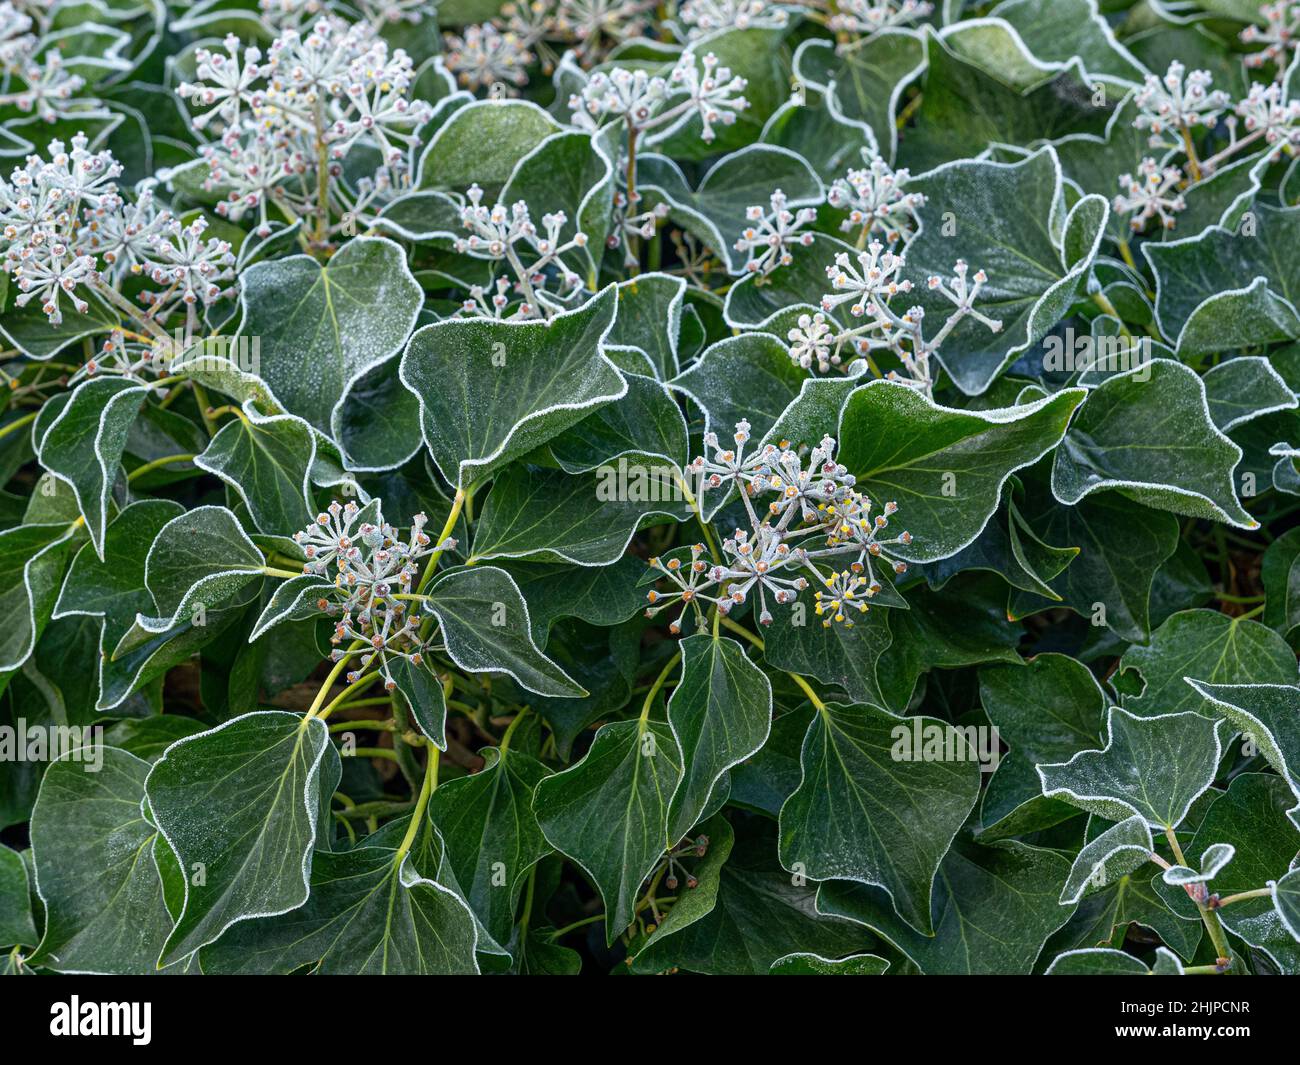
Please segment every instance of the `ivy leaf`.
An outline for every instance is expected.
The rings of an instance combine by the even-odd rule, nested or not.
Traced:
[[[1110,948],[1088,948],[1064,952],[1056,957],[1047,970],[1047,975],[1064,975],[1068,976],[1093,975],[1101,976],[1110,975],[1122,976],[1141,975],[1182,975],[1182,965],[1177,956],[1164,947],[1157,947],[1155,964],[1150,967],[1140,959],[1122,951]]]
[[[185,873],[185,902],[163,952],[163,964],[177,961],[219,938],[231,925],[248,918],[274,915],[298,908],[308,899],[310,869],[317,828],[319,771],[328,736],[323,722],[280,711],[260,711],[240,716],[203,733],[176,742],[154,765],[146,780],[146,792],[154,819]]]
[[[794,56],[794,70],[797,78],[808,85],[825,91],[830,114],[860,129],[870,137],[870,142],[887,161],[893,160],[898,140],[897,114],[899,101],[905,89],[926,69],[925,43],[919,34],[900,29],[884,29],[864,38],[853,49],[838,49],[833,42],[811,38],[801,43]]]
[[[1300,625],[1300,530],[1291,530],[1279,537],[1266,548],[1261,561],[1261,579],[1266,595],[1264,621],[1270,628],[1288,640],[1296,627]]]
[[[1111,377],[1090,392],[1054,459],[1052,489],[1060,501],[1072,506],[1095,491],[1114,488],[1141,503],[1178,514],[1225,522],[1240,528],[1255,529],[1259,523],[1240,505],[1233,480],[1233,470],[1242,457],[1241,449],[1213,425],[1202,380],[1188,367],[1165,360],[1156,360],[1146,365]]]
[[[881,609],[868,610],[853,627],[832,624],[828,629],[806,617],[806,604],[796,601],[791,611],[777,611],[765,638],[764,660],[774,668],[810,676],[843,689],[853,701],[884,707],[889,702],[882,690],[879,673],[882,658],[892,643],[888,611]]]
[[[1029,146],[1080,133],[1101,134],[1108,112],[1093,103],[1093,89],[1076,60],[1058,73],[1023,91],[1006,84],[959,55],[942,36],[930,33],[927,44],[927,70],[922,84],[923,102],[914,128],[899,150],[900,161],[915,171],[938,166],[954,158],[977,156],[991,143]]]
[[[605,903],[605,936],[610,944],[633,920],[640,886],[675,840],[668,839],[668,801],[682,775],[675,739],[665,725],[646,720],[613,722],[600,727],[584,759],[569,769],[541,780],[535,788],[534,809],[540,828],[549,844],[578,864],[594,882]]]
[[[310,427],[299,418],[288,415],[267,417],[250,410],[223,425],[194,464],[218,476],[235,490],[248,508],[259,532],[270,535],[289,536],[307,526],[313,519],[310,482],[312,467],[316,454],[316,439]]]
[[[313,574],[302,574],[288,579],[277,585],[249,635],[249,643],[254,642],[279,624],[321,616],[320,601],[329,595],[334,588],[333,583]]]
[[[767,740],[771,724],[772,686],[763,671],[747,658],[737,641],[700,634],[681,640],[682,675],[667,704],[668,721],[681,755],[683,775],[670,800],[667,814],[668,836],[674,840],[684,837],[710,805],[717,786],[727,771],[756,753]]]
[[[1210,610],[1188,610],[1173,615],[1153,633],[1149,645],[1131,647],[1120,660],[1120,678],[1135,670],[1145,683],[1139,694],[1123,694],[1121,701],[1126,710],[1139,716],[1189,710],[1205,714],[1208,709],[1201,694],[1183,680],[1188,677],[1212,684],[1243,684],[1258,683],[1293,684],[1298,680],[1295,656],[1277,634],[1255,621],[1229,617]]]
[[[1276,881],[1272,886],[1274,907],[1283,924],[1293,937],[1300,942],[1300,868],[1290,872]]]
[[[1018,834],[1029,816],[1036,828],[1047,827],[1075,814],[1073,806],[1043,797],[1035,765],[1068,760],[1082,750],[1093,748],[1100,739],[1109,699],[1087,666],[1065,655],[1047,653],[1036,656],[1023,665],[990,665],[979,669],[980,703],[1009,750],[1000,760],[984,794],[980,811],[986,839]]]
[[[65,973],[153,974],[173,922],[164,900],[163,884],[153,850],[158,831],[147,821],[142,805],[150,764],[118,748],[104,746],[71,752],[48,765],[32,816],[31,830],[37,887],[45,909],[45,934],[31,961]]]
[[[635,533],[659,515],[683,522],[692,515],[689,506],[678,497],[680,477],[674,464],[652,456],[630,456],[622,465],[628,476],[619,484],[619,466],[607,466],[589,473],[570,474],[515,464],[508,467],[496,477],[475,530],[474,560],[531,557],[586,566],[607,566],[622,557]]]
[[[710,850],[697,868],[699,883],[672,911],[690,908],[679,921],[670,913],[633,962],[633,972],[651,973],[676,968],[707,975],[764,975],[780,959],[794,952],[809,952],[832,959],[855,955],[876,945],[874,939],[850,922],[818,914],[814,904],[816,887],[778,868],[772,857],[775,841],[769,833],[757,831],[732,842],[732,832],[710,821]],[[711,861],[721,841],[726,847],[715,865]],[[697,895],[708,890],[713,897],[700,899]]]
[[[981,394],[1006,367],[1047,333],[1082,295],[1106,221],[1105,203],[1095,196],[1079,201],[1067,215],[1064,205],[1060,165],[1055,151],[1048,146],[1013,164],[960,159],[911,180],[907,188],[927,196],[925,223],[907,250],[908,267],[914,276],[949,276],[959,257],[987,272],[988,279],[980,294],[1003,327],[995,334],[971,318],[958,324],[937,357],[960,390],[967,395]],[[919,285],[916,301],[937,320],[947,319],[953,306]]]
[[[1195,236],[1162,244],[1146,243],[1142,250],[1156,278],[1155,318],[1162,335],[1173,344],[1179,357],[1242,349],[1251,345],[1300,338],[1300,317],[1295,304],[1300,295],[1300,279],[1291,252],[1300,233],[1300,208],[1275,208],[1259,201],[1253,208],[1258,224],[1236,232],[1214,225]],[[1225,287],[1222,278],[1233,278],[1232,287]]]
[[[1154,828],[1175,828],[1184,820],[1194,801],[1212,785],[1222,751],[1217,724],[1191,712],[1139,717],[1115,706],[1108,715],[1106,747],[1082,752],[1063,764],[1041,764],[1037,767],[1045,795],[1060,798],[1084,810],[1117,822],[1136,814]]]
[[[650,272],[620,283],[617,288],[618,306],[616,319],[607,339],[606,350],[617,359],[625,354],[632,357],[621,365],[636,364],[635,360],[643,359],[659,381],[668,380],[680,371],[680,345],[687,284],[683,278],[661,273]]]
[[[40,437],[37,446],[37,456],[44,466],[72,487],[95,549],[102,554],[111,496],[119,471],[129,432],[150,389],[132,385],[124,378],[89,379],[77,388],[57,416]]]
[[[1291,788],[1300,801],[1300,688],[1290,685],[1259,683],[1235,684],[1210,684],[1186,678],[1186,683],[1206,700],[1205,708],[1227,720],[1232,727],[1250,739],[1263,757]],[[1289,815],[1300,828],[1300,805]]]
[[[362,237],[349,241],[324,265],[306,254],[256,263],[243,272],[240,297],[242,315],[238,336],[258,340],[259,375],[271,391],[278,406],[328,434],[337,423],[347,391],[367,373],[396,355],[414,327],[422,299],[422,291],[407,266],[403,249],[387,238]]]
[[[823,884],[817,896],[817,910],[863,923],[902,950],[926,975],[1028,974],[1048,937],[1067,920],[1071,911],[1057,902],[1069,871],[1068,863],[1059,854],[1011,840],[983,847],[960,839],[949,849],[938,872],[932,905],[934,934],[924,934],[895,914],[888,895],[878,887],[835,880]]]
[[[1147,69],[1116,37],[1110,25],[1099,12],[1095,0],[1004,0],[991,11],[992,17],[1006,21],[1016,32],[1031,54],[1041,60],[1051,63],[1066,63],[1077,56],[1088,75],[1112,78],[1122,82],[1140,84]]]
[[[416,872],[412,857],[383,846],[370,845],[339,853],[318,850],[311,857],[311,893],[302,906],[278,916],[241,923],[201,952],[204,970],[221,973],[288,973],[309,965],[312,972],[328,975],[462,975],[479,973],[474,952],[478,933],[466,904],[449,888]]]
[[[850,395],[841,416],[839,460],[856,476],[858,488],[875,499],[898,502],[899,520],[914,537],[914,543],[898,552],[915,561],[930,561],[947,557],[974,541],[997,509],[1003,486],[1013,472],[1038,460],[1061,440],[1074,409],[1084,400],[1083,390],[1069,390],[1027,404],[994,410],[968,411],[940,406],[907,385],[884,381],[865,384]]]
[[[612,565],[595,567],[531,562],[513,562],[505,567],[516,582],[528,604],[534,640],[544,647],[552,624],[559,617],[575,617],[594,625],[613,626],[627,620],[643,607],[645,600],[635,581],[645,570],[640,560],[626,555]]]
[[[522,100],[473,100],[459,108],[436,131],[421,152],[415,184],[416,189],[459,188],[475,183],[488,187],[505,185],[520,160],[560,128],[553,118],[533,102]]]
[[[1207,883],[1214,879],[1235,856],[1235,849],[1231,844],[1217,843],[1211,845],[1202,853],[1198,869],[1180,865],[1176,865],[1164,870],[1161,877],[1165,884],[1184,887],[1190,884]]]
[[[561,433],[600,405],[623,397],[628,386],[603,349],[615,312],[615,290],[611,285],[576,310],[557,314],[547,322],[501,322],[482,319],[444,320],[416,331],[401,359],[401,381],[418,397],[425,443],[444,477],[458,487],[466,487]]]
[[[229,599],[261,576],[264,563],[262,555],[243,530],[233,513],[223,507],[202,506],[171,519],[159,531],[149,549],[145,565],[145,581],[160,617],[137,616],[137,626],[147,633],[161,633],[172,629],[198,608],[209,609]]]
[[[539,827],[532,803],[537,784],[550,775],[550,770],[535,759],[504,746],[484,749],[485,765],[476,774],[452,780],[440,786],[430,798],[429,815],[443,836],[448,861],[469,905],[494,939],[504,943],[509,939],[519,898],[531,869],[552,850]]]
[[[729,436],[733,426],[742,419],[749,420],[756,439],[765,436],[800,393],[808,373],[791,362],[787,348],[775,337],[766,333],[750,332],[718,341],[706,349],[691,367],[670,382],[670,387],[687,396],[706,413],[706,429]],[[747,383],[743,397],[736,392],[735,382],[742,373]]]
[[[533,639],[527,604],[511,576],[500,568],[486,566],[443,573],[427,588],[427,607],[438,617],[448,654],[460,668],[472,673],[504,672],[530,691],[551,697],[584,696],[587,692],[539,650]]]
[[[1125,640],[1144,641],[1150,636],[1152,587],[1161,566],[1173,555],[1179,542],[1179,525],[1174,515],[1139,505],[1117,491],[1102,491],[1087,496],[1074,506],[1062,506],[1045,490],[1026,507],[1026,519],[1043,541],[1079,546],[1080,553],[1061,574],[1047,582],[1063,603],[1094,623],[1103,623]],[[1051,604],[1029,594],[1015,594],[1011,601],[1011,611],[1019,617]]]
[[[31,893],[27,865],[20,853],[0,845],[0,943],[6,946],[19,945],[33,947],[40,941],[32,914]]]
[[[822,181],[804,159],[792,152],[773,145],[753,144],[723,157],[705,173],[694,190],[676,164],[663,155],[643,155],[638,162],[638,191],[643,197],[643,210],[666,204],[669,219],[715,250],[728,273],[736,276],[744,271],[744,259],[733,246],[746,224],[746,210],[756,204],[766,209],[773,189],[782,189],[792,210],[823,202]]]
[[[931,718],[901,719],[872,707],[829,703],[814,717],[802,746],[802,782],[782,807],[780,818],[780,858],[784,867],[815,880],[847,879],[883,887],[899,917],[928,936],[931,932],[932,883],[939,865],[978,797],[981,770],[973,757],[964,758],[965,738],[958,739],[957,757],[933,759],[914,747],[937,733],[940,747],[953,742],[944,724]]]
[[[794,953],[777,959],[769,969],[769,975],[883,975],[891,965],[886,959],[870,954],[853,955],[839,960],[823,958],[817,955],[805,953]]]
[[[4,675],[18,668],[30,656],[55,604],[65,553],[75,531],[66,523],[24,524],[0,531],[0,611],[9,620],[0,639],[0,691],[7,679]]]
[[[447,710],[443,686],[426,663],[417,665],[408,658],[395,656],[390,662],[390,673],[398,691],[407,704],[412,720],[421,734],[439,750],[447,750],[446,727]]]
[[[642,455],[658,457],[682,467],[688,460],[688,431],[685,419],[672,394],[662,383],[629,372],[626,376],[628,393],[619,400],[601,407],[550,442],[550,453],[566,472],[577,473],[602,467],[618,457]]]
[[[1154,851],[1150,827],[1141,815],[1136,814],[1108,828],[1085,845],[1076,856],[1060,898],[1061,905],[1076,904],[1089,891],[1109,885],[1151,861]]]

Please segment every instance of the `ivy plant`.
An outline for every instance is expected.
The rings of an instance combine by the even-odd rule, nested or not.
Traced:
[[[0,0],[0,471],[0,955],[10,973],[1300,974],[1300,55],[1300,7],[1286,2],[804,0],[538,0]]]

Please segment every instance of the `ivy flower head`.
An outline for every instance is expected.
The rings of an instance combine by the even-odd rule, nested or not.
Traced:
[[[765,0],[685,0],[678,12],[678,18],[687,29],[687,40],[694,40],[722,29],[733,28],[742,30],[757,26],[784,27],[788,22],[788,13]]]
[[[358,668],[346,674],[349,683],[355,682],[377,656],[386,690],[392,691],[397,685],[390,672],[392,658],[406,658],[419,665],[426,645],[420,633],[423,620],[408,604],[407,597],[420,577],[420,560],[434,551],[455,547],[454,539],[435,546],[424,530],[428,518],[417,513],[405,535],[386,523],[362,521],[363,509],[352,502],[343,505],[335,501],[309,526],[293,536],[307,558],[303,572],[332,581],[333,589],[318,600],[318,608],[338,618],[331,643],[357,642],[363,645]],[[347,652],[337,648],[332,654],[335,661],[343,660]]]
[[[767,276],[779,266],[789,265],[793,260],[789,249],[796,244],[806,247],[813,243],[812,233],[798,233],[803,226],[816,221],[816,210],[808,206],[797,211],[789,210],[787,196],[778,188],[770,197],[770,208],[766,210],[761,206],[749,206],[746,214],[748,225],[734,245],[736,251],[746,252],[748,256],[744,269],[748,272]]]
[[[928,16],[933,10],[933,4],[925,0],[841,0],[827,24],[831,30],[871,35],[885,29],[908,24]]]
[[[1249,25],[1242,30],[1239,36],[1243,43],[1265,45],[1262,49],[1243,57],[1243,63],[1247,68],[1258,69],[1272,62],[1283,68],[1288,62],[1288,52],[1295,52],[1300,46],[1300,4],[1290,0],[1277,0],[1260,5],[1260,14],[1266,21],[1265,26]]]
[[[1275,82],[1265,86],[1253,84],[1247,96],[1239,102],[1236,109],[1246,130],[1251,133],[1262,132],[1265,142],[1273,149],[1275,158],[1283,153],[1294,154],[1300,145],[1300,100],[1286,100],[1282,85]]]
[[[1175,59],[1164,76],[1148,75],[1143,88],[1139,90],[1134,98],[1140,112],[1133,122],[1136,128],[1150,131],[1152,146],[1164,143],[1160,135],[1167,131],[1188,130],[1198,125],[1213,128],[1230,99],[1226,92],[1211,89],[1212,75],[1206,70],[1186,71],[1185,65]]]
[[[1113,200],[1113,208],[1118,213],[1132,215],[1128,223],[1135,232],[1141,232],[1152,218],[1158,219],[1163,229],[1172,230],[1176,224],[1176,214],[1186,208],[1186,201],[1178,190],[1183,178],[1182,171],[1176,167],[1160,167],[1153,158],[1143,158],[1136,175],[1122,175],[1119,179],[1121,191]]]
[[[615,68],[611,71],[594,73],[581,91],[570,96],[569,107],[574,113],[575,121],[593,127],[605,116],[624,117],[632,129],[642,129],[648,125],[667,94],[667,80],[639,69]]]
[[[447,68],[456,78],[459,84],[468,89],[488,88],[498,84],[524,85],[528,82],[527,68],[533,61],[533,56],[524,42],[514,33],[508,30],[502,34],[492,23],[465,26],[463,37],[449,33],[444,35],[445,46],[444,61]]]
[[[742,95],[748,85],[745,78],[733,75],[729,68],[721,65],[716,55],[709,53],[702,57],[698,66],[694,54],[687,51],[670,74],[669,82],[674,92],[686,92],[693,112],[698,113],[702,123],[701,139],[710,144],[715,138],[714,124],[730,126],[749,105],[748,100]]]
[[[842,360],[839,352],[833,350],[834,335],[823,313],[801,314],[797,320],[796,326],[791,328],[787,335],[790,342],[790,355],[793,362],[802,368],[809,369],[815,365],[819,373],[828,373],[832,366],[839,366]]]
[[[220,119],[223,129],[238,126],[242,114],[248,110],[260,108],[264,102],[264,94],[258,86],[270,69],[262,64],[263,55],[260,48],[253,45],[240,50],[240,40],[231,33],[223,40],[225,52],[214,52],[207,48],[198,48],[195,53],[197,81],[181,83],[177,88],[177,95],[192,106],[210,109],[195,114],[192,120],[196,129],[204,130],[216,119]]]
[[[825,269],[834,292],[823,297],[821,305],[823,311],[830,312],[836,307],[848,303],[851,316],[861,317],[893,296],[910,291],[912,287],[911,282],[900,277],[905,261],[904,257],[887,250],[879,241],[873,241],[865,251],[858,253],[855,266],[847,253],[838,253],[833,264]]]
[[[849,170],[845,177],[835,179],[828,193],[828,204],[848,212],[848,217],[839,225],[843,232],[861,231],[890,245],[910,238],[920,223],[918,211],[926,202],[923,193],[904,191],[911,175],[907,169],[892,170],[885,161],[877,157],[870,159],[865,167]]]

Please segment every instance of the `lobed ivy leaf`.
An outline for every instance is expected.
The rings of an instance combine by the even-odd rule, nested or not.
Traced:
[[[1107,742],[1103,749],[1082,751],[1065,763],[1037,765],[1045,796],[1058,797],[1083,810],[1118,822],[1139,815],[1153,828],[1173,829],[1183,822],[1193,802],[1211,787],[1222,751],[1217,724],[1190,712],[1140,717],[1114,706],[1107,717]]]
[[[309,899],[312,856],[317,830],[319,772],[328,737],[323,722],[279,710],[248,713],[172,745],[150,770],[144,788],[156,824],[184,870],[184,903],[174,928],[167,937],[161,960],[166,965],[184,958],[217,939],[232,925],[249,918],[270,916],[299,908]]]
[[[980,770],[962,735],[953,738],[941,722],[924,718],[901,719],[872,707],[829,703],[815,715],[802,745],[802,781],[782,806],[780,818],[780,861],[788,869],[816,880],[852,880],[881,887],[900,918],[926,935],[931,935],[932,883],[940,864],[978,797]],[[938,733],[939,758],[926,754],[933,733]],[[955,758],[944,757],[945,744],[954,747]]]
[[[594,882],[605,904],[605,933],[610,943],[633,921],[641,883],[675,841],[668,836],[668,803],[683,773],[675,739],[666,725],[646,720],[607,723],[599,729],[584,759],[572,767],[541,780],[535,787],[534,812],[547,843],[577,863]]]

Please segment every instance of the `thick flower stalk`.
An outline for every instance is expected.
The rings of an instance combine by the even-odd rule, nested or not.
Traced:
[[[736,426],[732,444],[723,445],[714,432],[706,433],[704,443],[713,454],[696,458],[686,469],[698,481],[700,510],[709,492],[737,493],[744,506],[751,527],[736,530],[721,542],[721,557],[706,561],[704,544],[690,546],[689,557],[651,558],[648,563],[668,581],[667,590],[653,589],[647,594],[649,618],[679,603],[683,612],[668,626],[673,633],[680,632],[683,614],[693,611],[700,626],[705,627],[704,603],[724,615],[756,597],[758,622],[766,626],[775,620],[769,605],[788,606],[813,584],[826,590],[815,594],[814,610],[827,626],[838,622],[851,627],[854,614],[865,612],[869,601],[883,589],[875,569],[878,564],[901,576],[908,566],[885,549],[913,541],[907,531],[883,539],[897,505],[889,502],[873,519],[871,500],[853,487],[855,479],[835,458],[836,442],[828,435],[804,457],[787,444],[768,444],[746,451],[751,439],[751,424],[742,420]],[[847,562],[846,571],[834,568]]]

